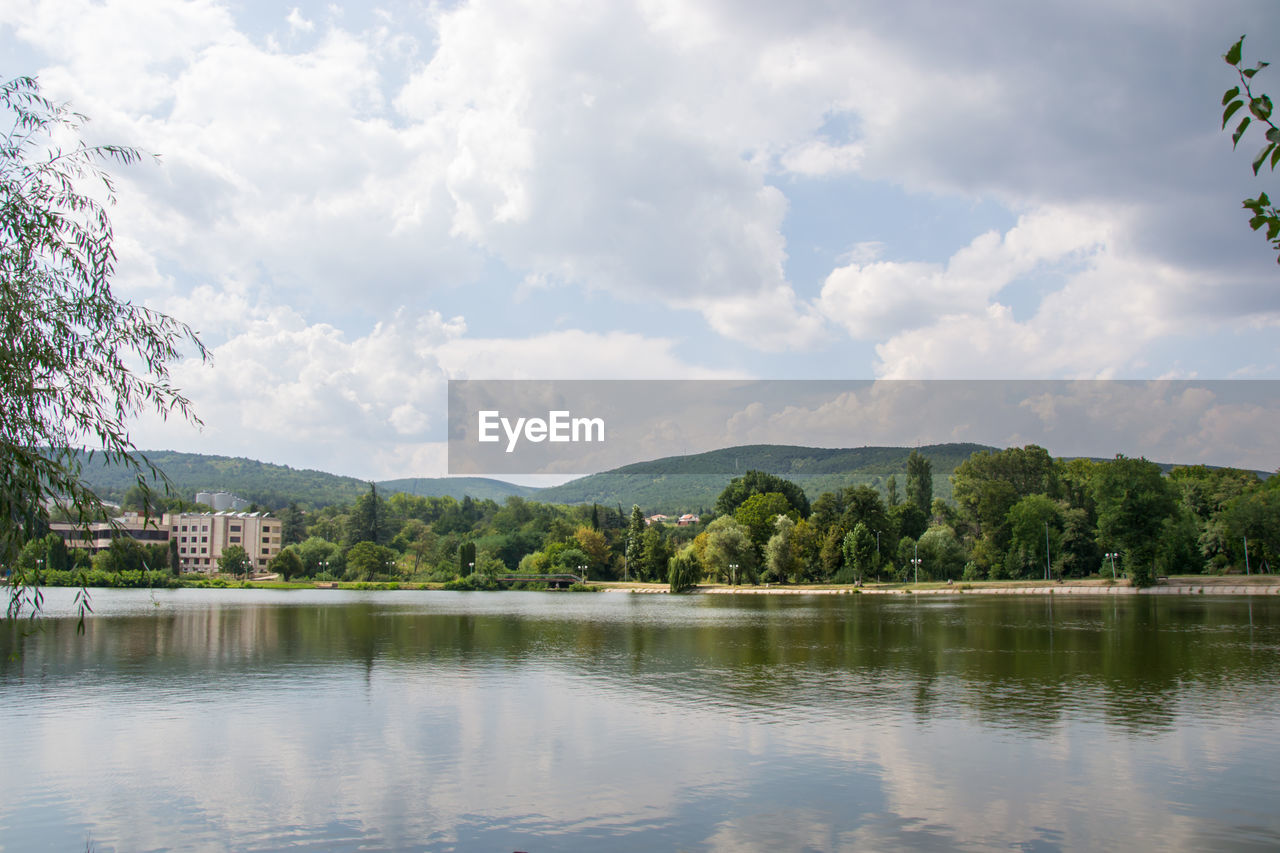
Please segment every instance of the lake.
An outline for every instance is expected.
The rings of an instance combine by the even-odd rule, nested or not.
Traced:
[[[4,850],[356,850],[603,851],[1266,849],[1280,849],[1280,602],[1274,597],[691,596],[512,592],[494,593],[219,590],[96,590],[85,636],[77,635],[71,589],[47,590],[45,619],[0,628],[0,843]]]

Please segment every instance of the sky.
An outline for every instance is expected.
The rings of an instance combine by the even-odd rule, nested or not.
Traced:
[[[1250,231],[1240,201],[1277,185],[1249,168],[1261,138],[1251,132],[1236,152],[1220,126],[1221,95],[1236,79],[1220,55],[1245,32],[1245,60],[1280,59],[1280,6],[1271,1],[807,2],[645,0],[609,2],[280,3],[155,0],[0,0],[0,76],[37,75],[45,93],[89,116],[88,141],[133,145],[159,158],[117,169],[115,293],[190,323],[213,354],[209,365],[190,358],[171,369],[204,425],[142,416],[130,432],[137,447],[231,455],[373,479],[444,474],[448,379],[1280,379],[1280,268],[1264,238]],[[1262,91],[1280,92],[1280,69],[1257,75]]]

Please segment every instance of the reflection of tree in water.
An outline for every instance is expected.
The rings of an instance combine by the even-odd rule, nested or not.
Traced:
[[[88,636],[76,637],[74,620],[49,619],[45,631],[26,639],[13,623],[0,637],[0,674],[7,678],[39,672],[57,676],[92,669],[100,677],[157,675],[210,682],[251,669],[277,670],[293,665],[360,662],[368,679],[379,661],[466,667],[518,667],[533,663],[562,668],[673,703],[711,703],[732,713],[877,718],[909,713],[920,720],[970,714],[985,724],[1037,732],[1074,718],[1101,718],[1135,732],[1158,732],[1171,724],[1188,697],[1205,707],[1246,701],[1251,688],[1272,689],[1280,676],[1280,602],[1189,597],[892,599],[873,597],[714,597],[657,603],[637,609],[576,609],[562,619],[550,607],[530,617],[491,607],[504,599],[476,593],[477,612],[430,612],[432,598],[414,599],[418,606],[405,608],[390,597],[310,606],[229,605],[91,620]]]

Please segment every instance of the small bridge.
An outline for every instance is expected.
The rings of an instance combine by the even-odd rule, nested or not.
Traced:
[[[586,577],[572,574],[520,574],[508,573],[495,575],[495,580],[503,584],[518,583],[545,583],[552,589],[565,589],[575,583],[586,583]]]

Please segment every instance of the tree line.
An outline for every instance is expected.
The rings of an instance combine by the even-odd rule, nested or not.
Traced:
[[[867,581],[1043,579],[1117,575],[1146,585],[1159,575],[1233,571],[1270,572],[1280,551],[1280,479],[1232,468],[1178,467],[1166,476],[1154,462],[1120,456],[1108,461],[1055,459],[1039,446],[973,453],[952,475],[953,503],[933,498],[932,465],[926,456],[912,451],[901,491],[895,474],[880,489],[866,484],[825,492],[812,501],[798,485],[776,475],[752,470],[732,481],[693,526],[648,524],[640,506],[556,505],[513,496],[503,501],[381,494],[373,484],[354,504],[306,510],[294,503],[277,510],[285,546],[270,567],[292,579],[447,582],[463,588],[493,585],[484,580],[500,573],[585,575],[595,580],[669,581],[678,589],[703,581],[723,583],[858,583]],[[101,574],[178,569],[170,544],[118,539],[93,558],[69,549],[55,536],[30,540],[18,558],[25,568],[91,568]],[[221,572],[239,575],[246,561],[230,547],[219,562]]]

